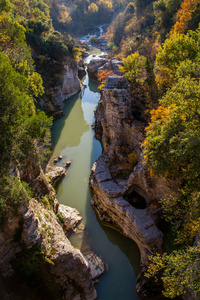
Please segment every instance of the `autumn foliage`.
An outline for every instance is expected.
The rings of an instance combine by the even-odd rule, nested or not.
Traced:
[[[107,77],[113,75],[114,74],[112,70],[104,69],[105,70],[100,70],[98,73],[98,81],[101,82],[105,81]]]
[[[98,73],[98,77],[97,75],[98,80],[101,84],[99,85],[98,90],[101,91],[102,89],[102,87],[103,89],[105,85],[105,81],[107,77],[112,75],[114,74],[112,70],[104,69],[105,70],[100,70]]]
[[[190,21],[192,13],[193,12],[194,12],[196,7],[199,2],[199,0],[184,0],[181,5],[181,7],[178,11],[175,17],[176,21],[177,20],[174,26],[173,31],[181,33],[185,33],[185,32],[187,28],[188,21]]]

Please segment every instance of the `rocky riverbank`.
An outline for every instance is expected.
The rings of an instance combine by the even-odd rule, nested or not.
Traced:
[[[101,259],[89,249],[86,249],[84,253],[72,246],[68,238],[69,231],[76,231],[82,219],[78,211],[69,207],[59,204],[56,198],[55,191],[49,181],[55,182],[53,176],[45,175],[41,169],[39,162],[33,161],[27,165],[27,169],[18,174],[19,180],[26,180],[33,188],[33,197],[24,205],[22,204],[18,213],[7,221],[6,225],[1,227],[0,236],[0,284],[4,286],[0,293],[1,299],[6,299],[6,294],[22,296],[31,299],[62,299],[70,300],[74,299],[96,299],[97,295],[95,290],[94,283],[97,279],[105,270],[105,266]],[[60,170],[60,176],[63,177],[63,170]],[[58,181],[58,174],[55,172],[55,177]]]
[[[143,135],[145,124],[133,117],[134,105],[134,100],[131,96],[127,80],[122,76],[114,75],[107,78],[105,86],[102,91],[102,96],[96,111],[94,128],[97,138],[102,141],[103,147],[103,153],[95,163],[91,171],[90,179],[90,183],[93,193],[92,204],[98,216],[103,223],[116,229],[126,236],[134,240],[137,244],[140,250],[141,256],[141,268],[136,287],[137,293],[142,297],[156,299],[160,292],[160,288],[154,285],[143,276],[148,264],[150,255],[162,252],[162,245],[163,235],[157,226],[159,209],[158,204],[158,200],[168,194],[174,194],[179,182],[168,181],[163,178],[151,178],[147,167],[143,165],[141,142],[145,139]]]
[[[87,70],[90,80],[91,80],[98,83],[98,77],[99,73],[103,70],[111,71],[115,74],[118,75],[122,75],[122,73],[119,69],[119,65],[123,65],[122,61],[116,59],[112,59],[110,60],[105,58],[104,58],[97,59],[92,59],[88,65],[87,66]]]

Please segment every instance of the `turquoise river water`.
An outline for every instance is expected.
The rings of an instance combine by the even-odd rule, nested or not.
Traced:
[[[65,161],[71,159],[72,163],[68,170],[68,176],[57,186],[57,197],[59,202],[78,209],[83,217],[83,222],[85,225],[85,231],[77,239],[77,236],[71,236],[71,243],[80,250],[86,242],[90,245],[91,249],[101,257],[108,265],[108,272],[101,277],[96,287],[98,300],[134,300],[139,299],[135,293],[136,276],[138,272],[140,259],[138,247],[134,242],[110,228],[105,227],[100,224],[90,204],[91,197],[88,185],[90,171],[93,164],[100,155],[102,151],[101,144],[94,137],[94,133],[91,127],[94,120],[94,110],[100,98],[97,88],[97,84],[90,82],[87,74],[82,83],[88,86],[83,90],[65,101],[64,114],[66,115],[60,119],[55,121],[52,130],[52,141],[53,151],[52,158],[62,155],[66,158]],[[63,158],[57,165],[63,166]],[[92,57],[92,55],[85,59],[87,63]]]

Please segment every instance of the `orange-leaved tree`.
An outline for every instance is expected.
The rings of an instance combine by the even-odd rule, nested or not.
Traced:
[[[101,92],[102,89],[105,85],[105,81],[107,77],[112,75],[114,74],[112,70],[104,69],[105,70],[100,70],[98,73],[98,77],[97,75],[98,81],[101,83],[98,88]]]
[[[190,21],[192,14],[195,10],[196,7],[199,2],[199,0],[184,0],[181,5],[181,7],[178,11],[176,15],[176,22],[172,30],[173,31],[181,33],[185,33],[189,21]]]

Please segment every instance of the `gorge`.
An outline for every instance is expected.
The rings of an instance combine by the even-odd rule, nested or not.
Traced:
[[[48,0],[1,0],[0,5],[0,255],[0,299],[5,300],[96,300],[162,300],[167,299],[198,300],[200,295],[200,246],[199,242],[200,222],[200,74],[199,70],[200,36],[200,5],[198,0],[111,0],[76,0],[72,1]]]
[[[75,234],[70,237],[71,243],[80,249],[87,248],[88,242],[94,251],[101,256],[108,266],[108,272],[100,278],[100,282],[96,285],[98,299],[113,299],[121,299],[126,296],[126,299],[138,299],[134,291],[134,287],[139,265],[139,253],[136,245],[130,240],[109,228],[103,227],[100,225],[90,205],[90,195],[88,185],[89,174],[93,163],[101,154],[101,146],[99,142],[93,138],[93,132],[91,126],[94,120],[94,110],[100,98],[97,88],[97,84],[90,81],[87,74],[83,82],[87,87],[80,93],[67,100],[64,109],[65,118],[55,121],[52,133],[53,135],[53,143],[54,147],[52,160],[60,155],[64,158],[56,165],[63,166],[65,159],[71,159],[72,163],[68,170],[69,175],[58,185],[57,195],[59,202],[75,207],[82,213],[85,232],[80,232],[79,237]],[[86,59],[87,63],[91,58],[95,59],[103,53],[93,50],[92,54]]]

